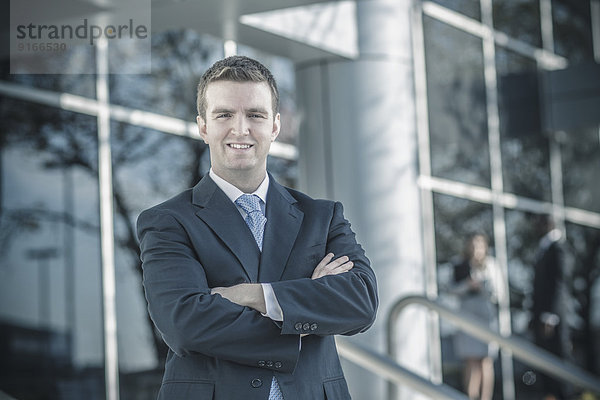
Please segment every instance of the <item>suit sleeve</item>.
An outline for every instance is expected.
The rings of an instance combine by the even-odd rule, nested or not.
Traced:
[[[142,213],[138,219],[137,227],[140,244],[143,273],[143,284],[151,318],[168,346],[181,357],[191,353],[198,353],[246,365],[265,367],[258,360],[277,360],[277,371],[293,372],[299,356],[298,336],[281,335],[281,331],[273,322],[256,311],[233,303],[217,295],[211,295],[203,267],[194,250],[185,229],[168,211],[151,209]]]
[[[351,335],[365,331],[374,322],[378,305],[376,278],[362,247],[357,243],[349,222],[344,218],[342,204],[338,202],[334,204],[327,240],[327,251],[339,256],[347,255],[355,265],[350,271],[341,274],[325,276],[314,280],[307,278],[285,281],[273,282],[272,287],[283,312],[282,335],[304,333],[320,335]]]

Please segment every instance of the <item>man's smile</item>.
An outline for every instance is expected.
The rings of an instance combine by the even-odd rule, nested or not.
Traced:
[[[226,145],[228,146],[235,149],[248,149],[254,145],[248,144],[241,144],[235,143],[231,143]]]

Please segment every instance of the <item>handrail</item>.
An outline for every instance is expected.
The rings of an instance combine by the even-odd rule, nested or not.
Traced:
[[[574,385],[600,393],[600,378],[571,363],[565,361],[551,353],[542,349],[519,337],[511,336],[505,337],[491,330],[478,320],[466,315],[460,314],[446,306],[421,296],[407,296],[397,301],[389,312],[387,323],[387,342],[388,354],[393,360],[397,351],[395,343],[397,319],[402,310],[407,306],[413,304],[419,304],[438,313],[438,315],[450,321],[460,329],[485,342],[495,342],[502,348],[512,351],[513,356],[550,375],[568,381]]]
[[[464,394],[445,384],[435,384],[426,379],[403,367],[387,356],[379,354],[374,351],[359,345],[352,343],[347,339],[335,336],[335,339],[338,352],[340,356],[384,378],[397,384],[404,384],[434,399],[449,400],[469,400]]]

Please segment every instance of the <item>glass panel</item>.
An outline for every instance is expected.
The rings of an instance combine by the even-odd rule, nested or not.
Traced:
[[[548,138],[541,133],[540,116],[540,106],[538,94],[538,82],[536,66],[534,61],[500,47],[496,47],[497,76],[499,97],[499,110],[503,174],[505,191],[532,198],[547,201],[551,200],[551,192],[549,162],[549,147]]]
[[[598,172],[600,164],[600,136],[598,127],[591,128],[560,134],[560,138],[562,153],[563,177],[563,185],[565,205],[572,207],[582,208],[591,211],[600,212],[600,185],[598,185]]]
[[[493,0],[493,11],[494,27],[516,39],[520,40],[537,47],[542,47],[539,0]]]
[[[148,111],[192,121],[196,121],[196,92],[199,79],[204,71],[223,56],[223,42],[207,35],[201,35],[191,30],[180,30],[152,34],[152,74],[129,75],[123,74],[110,75],[110,101],[115,104],[137,109]],[[135,54],[131,54],[126,41],[120,41],[114,45],[109,46],[109,59],[119,59],[122,66],[124,59],[135,65],[136,59]]]
[[[472,18],[477,20],[481,20],[480,4],[480,0],[433,0],[433,2],[437,3],[443,6],[458,12]]]
[[[594,61],[591,21],[590,1],[580,1],[552,0],[553,29],[555,45],[555,52],[560,55],[567,57],[571,63],[577,64],[586,61]]]
[[[570,326],[572,330],[571,336],[573,343],[572,359],[579,365],[596,375],[600,375],[600,233],[599,229],[568,223],[566,227],[567,239],[574,254],[574,264],[572,275],[569,280],[571,284],[572,304]]]
[[[425,45],[431,150],[432,175],[482,186],[490,187],[490,175],[485,88],[483,70],[482,43],[480,39],[428,17],[424,16]]]
[[[115,203],[115,235],[116,251],[118,343],[119,350],[120,386],[121,398],[156,398],[162,377],[166,354],[166,346],[154,328],[148,315],[141,280],[141,268],[135,224],[138,216],[142,210],[166,200],[180,192],[195,185],[203,174],[208,172],[208,147],[201,141],[151,130],[128,124],[112,122],[113,184]]]
[[[104,368],[100,250],[98,203],[96,118],[38,105],[3,98],[0,104],[1,133],[1,185],[0,244],[2,255],[0,259],[0,342],[3,346],[0,361],[0,390],[18,399],[104,399]]]
[[[481,232],[491,239],[493,219],[491,206],[442,194],[434,194],[434,207],[438,286],[440,301],[457,309],[461,306],[462,296],[458,295],[455,279],[455,265],[462,263],[467,240],[470,235]],[[463,343],[474,343],[474,339],[465,336],[453,325],[441,319],[442,360],[443,364],[443,379],[445,383],[451,385],[460,391],[464,391],[462,373],[464,367],[460,349]],[[493,245],[493,240],[490,240],[490,249]],[[490,250],[489,255],[493,255],[493,250]]]
[[[95,58],[94,47],[90,46],[74,46],[63,53],[53,53],[49,61],[60,65],[67,64],[78,64],[77,70],[89,71],[89,74],[38,74],[10,73],[10,60],[7,58],[0,61],[0,80],[31,87],[53,91],[61,93],[68,93],[91,98],[95,98]]]

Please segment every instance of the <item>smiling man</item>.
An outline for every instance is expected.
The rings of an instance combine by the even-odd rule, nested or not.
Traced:
[[[266,177],[266,161],[270,146],[279,134],[280,126],[280,115],[276,113],[271,101],[271,90],[267,82],[241,82],[220,80],[213,82],[205,88],[201,88],[204,92],[205,104],[201,101],[201,106],[207,107],[200,110],[197,118],[200,134],[205,142],[209,145],[212,169],[215,174],[244,191],[253,192]]]
[[[337,353],[333,335],[353,335],[368,329],[374,320],[378,303],[375,276],[361,246],[357,242],[339,202],[313,199],[297,191],[280,186],[267,172],[266,161],[271,143],[277,138],[280,129],[279,98],[276,83],[268,69],[254,59],[233,56],[217,62],[204,74],[198,86],[198,126],[200,135],[210,148],[211,170],[196,186],[142,213],[137,220],[145,289],[150,315],[169,348],[159,399],[278,399],[293,400],[350,399]]]

